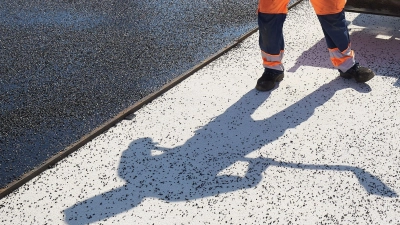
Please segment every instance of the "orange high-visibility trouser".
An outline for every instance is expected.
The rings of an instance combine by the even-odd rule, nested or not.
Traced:
[[[344,72],[353,66],[355,62],[354,57],[354,52],[351,48],[350,40],[345,19],[344,10],[343,10],[347,0],[310,0],[313,7],[321,24],[328,47],[331,61],[335,68],[339,69]],[[287,7],[290,0],[259,0],[258,9],[258,18],[260,38],[260,46],[262,53],[263,67],[278,70],[283,70],[283,66],[281,61],[283,57],[284,47],[283,40],[282,27],[288,11]]]
[[[341,12],[345,6],[346,0],[310,0],[313,7],[317,15],[324,15],[335,14]],[[258,11],[262,13],[275,14],[285,13],[285,15],[288,11],[287,6],[290,0],[259,0],[259,6]]]

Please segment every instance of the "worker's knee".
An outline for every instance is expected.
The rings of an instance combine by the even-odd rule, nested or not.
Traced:
[[[289,2],[289,0],[259,0],[258,11],[262,13],[274,14],[278,14],[287,13],[288,11],[287,7]]]
[[[340,12],[344,9],[346,2],[346,0],[310,0],[313,7],[317,15],[324,15],[335,14]]]

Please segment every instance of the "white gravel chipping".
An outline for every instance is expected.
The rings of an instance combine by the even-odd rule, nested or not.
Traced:
[[[284,80],[272,92],[259,92],[254,89],[256,81],[262,72],[260,52],[258,46],[258,34],[254,34],[238,46],[137,112],[134,120],[124,120],[77,151],[0,201],[0,224],[195,224],[400,224],[400,131],[400,20],[396,18],[352,13],[347,13],[353,46],[358,62],[375,70],[377,76],[366,84],[360,84],[338,77],[338,72],[331,66],[322,31],[311,6],[304,2],[289,13],[284,29],[286,44],[284,63],[286,68]]]

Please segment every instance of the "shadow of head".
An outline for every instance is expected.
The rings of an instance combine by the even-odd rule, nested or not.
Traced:
[[[128,152],[132,152],[132,157],[133,156],[138,157],[144,156],[146,157],[151,155],[151,150],[155,149],[158,143],[154,142],[152,138],[146,137],[144,138],[140,138],[135,140],[131,142],[127,149],[128,150],[123,153]],[[131,155],[123,155],[123,157],[126,157],[131,156]],[[128,151],[130,150],[135,150],[133,151]]]

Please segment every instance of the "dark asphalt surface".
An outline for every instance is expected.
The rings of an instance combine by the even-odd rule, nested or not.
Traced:
[[[96,0],[91,1],[77,0],[2,0],[0,7],[0,187],[3,187],[71,144],[121,111],[159,88],[257,26],[256,15],[257,0],[244,1],[236,0],[207,0],[199,1],[177,0]]]
[[[353,7],[362,12],[365,12],[390,15],[396,16],[400,16],[400,0],[348,0],[347,2],[347,6],[349,6]]]

